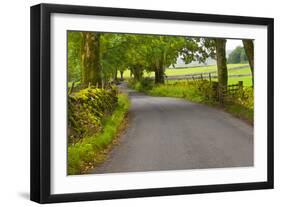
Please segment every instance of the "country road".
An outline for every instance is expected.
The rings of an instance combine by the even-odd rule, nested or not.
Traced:
[[[109,155],[109,159],[99,166],[94,169],[91,173],[106,173],[163,170],[197,169],[210,168],[232,167],[253,166],[253,127],[221,110],[204,105],[198,104],[175,98],[161,97],[153,97],[127,89],[124,84],[122,89],[128,93],[132,103],[129,113],[129,125],[127,129],[120,138],[120,144],[114,147]]]

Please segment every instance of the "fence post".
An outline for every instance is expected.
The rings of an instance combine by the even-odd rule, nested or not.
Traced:
[[[195,81],[193,74],[192,77],[193,81]]]
[[[243,89],[243,81],[238,81],[238,87],[239,89]]]
[[[211,73],[209,73],[209,78],[210,84],[212,82],[211,79]]]

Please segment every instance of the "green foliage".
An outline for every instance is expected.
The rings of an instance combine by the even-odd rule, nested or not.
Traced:
[[[236,104],[235,103],[229,104],[229,103],[225,105],[225,110],[229,112],[235,116],[245,120],[249,122],[251,124],[253,124],[254,120],[254,110],[252,109],[250,109],[242,105]]]
[[[128,83],[129,87],[130,87],[140,92],[146,92],[152,89],[154,85],[154,83],[151,79],[147,78],[144,78],[139,81],[133,80],[135,79],[130,79]]]
[[[239,90],[235,95],[232,101],[247,108],[252,109],[254,108],[254,91],[252,87],[244,87],[244,88]]]
[[[252,124],[253,124],[254,112],[254,91],[252,87],[243,87],[245,88],[239,90],[233,97],[230,97],[230,99],[225,105],[226,110],[235,115],[248,121]]]
[[[152,88],[152,90],[148,91],[148,94],[156,96],[163,96],[172,97],[183,98],[194,102],[201,103],[212,103],[214,102],[213,97],[213,92],[209,82],[205,80],[201,81],[177,82],[172,83],[174,84],[158,85]]]
[[[205,62],[208,57],[210,57],[214,59],[216,58],[216,55],[215,42],[213,38],[187,38],[188,42],[187,40],[185,47],[182,50],[181,54],[183,57],[182,59],[184,60],[186,64],[187,64],[193,61],[199,61],[200,63]]]
[[[102,120],[104,116],[110,115],[116,106],[117,102],[117,91],[115,88],[108,90],[91,87],[92,88],[87,88],[80,91],[72,94],[68,96],[68,142],[72,143],[76,142],[85,136],[87,136],[99,132],[102,128]]]
[[[118,94],[118,101],[117,105],[115,109],[111,115],[106,117],[102,121],[102,129],[98,132],[90,136],[83,137],[80,141],[72,144],[68,146],[68,174],[71,175],[86,173],[88,168],[94,167],[100,163],[105,159],[106,155],[105,151],[109,146],[118,133],[118,130],[122,124],[130,105],[127,95],[123,94]]]
[[[102,78],[105,83],[112,79],[116,79],[116,75],[118,71],[124,71],[128,69],[133,73],[135,79],[140,80],[144,72],[159,71],[160,79],[163,77],[165,68],[176,63],[179,54],[185,62],[188,63],[194,60],[198,60],[202,62],[209,57],[214,57],[214,53],[213,40],[206,38],[191,38],[179,36],[148,35],[130,34],[106,33],[100,33],[99,44],[99,59],[98,64],[100,64]],[[69,81],[81,81],[82,74],[92,74],[83,72],[86,68],[82,67],[82,63],[85,58],[85,54],[82,52],[85,46],[83,36],[84,32],[68,32],[68,77]],[[88,47],[92,50],[95,43],[93,40]],[[95,53],[95,51],[86,51],[90,53]],[[96,67],[95,64],[89,68]],[[93,34],[97,34],[94,31]]]
[[[80,32],[74,32],[70,31],[66,34],[68,35],[68,40],[67,44],[68,48],[68,58],[67,62],[68,70],[68,81],[73,82],[80,80],[81,76],[80,74],[81,72],[81,60],[80,56],[81,52],[81,48],[82,36]]]
[[[229,62],[227,63],[246,63],[247,61],[247,56],[246,56],[244,48],[240,46],[237,47],[230,53],[227,61]]]

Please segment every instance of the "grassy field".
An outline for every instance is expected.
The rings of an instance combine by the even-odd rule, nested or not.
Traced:
[[[243,81],[243,85],[246,86],[252,86],[252,78],[251,76],[247,77],[249,76],[245,77],[228,77],[228,85],[235,84],[239,83],[237,82],[239,81]],[[216,81],[218,80],[214,78],[211,80]]]
[[[193,74],[207,72],[212,72],[217,70],[216,64],[212,66],[207,66],[187,68],[175,69],[165,69],[167,70],[165,72],[167,76],[180,75]],[[247,64],[228,64],[228,69],[230,69],[228,72],[229,75],[247,74],[251,74],[251,72],[250,67],[246,67],[241,69],[231,69],[234,68],[244,66],[250,66]],[[228,84],[235,84],[239,81],[243,81],[245,86],[252,86],[252,81],[250,76],[248,77],[229,77]],[[126,70],[123,75],[124,79],[129,79],[130,77],[130,71]],[[144,72],[144,77],[154,77],[154,72]],[[72,83],[70,81],[68,84],[68,88],[70,88]],[[118,76],[120,79],[120,72],[118,72]],[[169,83],[176,82],[171,80],[170,80]],[[78,82],[77,81],[76,85],[80,83]],[[215,80],[217,79],[212,79]]]
[[[228,85],[235,84],[239,83],[237,82],[239,81],[243,81],[243,85],[246,86],[252,86],[252,79],[249,75],[249,77],[229,77],[228,80]],[[165,82],[168,84],[173,84],[179,82],[188,82],[185,80],[170,80]],[[212,78],[212,81],[217,81],[217,79],[216,78]]]
[[[195,73],[212,72],[217,70],[217,69],[216,65],[212,65],[214,66],[207,66],[187,68],[175,69],[166,69],[165,74],[168,76],[178,75],[197,74]],[[234,68],[244,66],[248,66],[248,64],[228,64],[228,69],[230,69],[228,72],[229,75],[247,74],[251,74],[251,72],[250,67],[246,67],[241,69],[231,69]],[[248,77],[229,77],[228,82],[228,84],[235,84],[239,81],[243,81],[244,86],[252,86],[252,80],[250,76]],[[154,72],[149,72],[151,73],[144,72],[144,77],[154,77]],[[130,71],[126,70],[123,75],[125,79],[130,77]],[[167,82],[171,83],[178,82],[182,82],[180,81],[174,81],[170,80]],[[120,78],[120,73],[118,75]],[[217,79],[213,79],[211,80],[215,80]]]
[[[181,75],[197,73],[210,72],[218,70],[216,65],[211,65],[213,66],[208,66],[194,67],[188,68],[172,69],[170,68],[166,69],[165,73],[167,76],[172,75]],[[247,68],[240,69],[234,70],[229,70],[229,74],[245,74],[250,73],[250,69],[249,67]],[[246,66],[249,64],[228,64],[228,67],[229,69],[242,66]],[[154,77],[154,72],[149,72],[151,73],[144,72],[144,77]],[[130,76],[130,72],[131,71],[127,70],[123,73],[124,78],[129,78]],[[118,77],[120,77],[120,73],[118,73]]]

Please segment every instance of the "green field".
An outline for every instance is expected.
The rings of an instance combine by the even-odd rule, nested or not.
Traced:
[[[213,66],[208,66],[196,67],[188,68],[172,69],[170,68],[166,69],[165,74],[168,76],[179,75],[183,75],[201,73],[208,72],[212,72],[217,70],[217,66],[215,65],[211,65]],[[229,75],[247,74],[251,74],[251,72],[250,67],[246,67],[241,69],[231,69],[234,68],[244,66],[248,66],[248,64],[228,64],[228,69],[230,69],[228,72]],[[247,77],[229,77],[228,82],[228,84],[235,84],[239,81],[243,81],[244,86],[251,86],[252,84],[251,76]],[[130,71],[126,70],[122,76],[126,79],[130,78]],[[144,77],[154,77],[154,72],[144,72]],[[174,81],[170,80],[167,82],[172,83],[176,81]],[[120,73],[118,73],[118,77],[120,77]],[[215,80],[217,79],[213,79],[211,80]]]
[[[211,65],[213,66],[204,66],[198,67],[184,68],[176,69],[170,68],[166,69],[165,73],[167,76],[172,75],[181,75],[197,73],[210,72],[216,71],[217,70],[217,66],[215,65]],[[249,66],[248,68],[239,69],[235,70],[229,70],[229,74],[244,74],[251,73]],[[229,69],[242,66],[246,66],[249,64],[228,64],[228,69]],[[144,72],[144,77],[154,77],[154,72]],[[130,71],[128,70],[126,70],[123,75],[124,78],[129,78],[130,76]],[[118,77],[120,77],[120,73],[118,73]]]
[[[246,86],[252,86],[252,80],[250,76],[248,77],[229,77],[228,80],[228,85],[235,84],[239,83],[237,82],[239,81],[243,81],[243,85]],[[165,82],[168,84],[173,84],[177,82],[186,82],[186,80],[170,80]],[[217,81],[217,79],[216,78],[212,78],[212,81]]]
[[[230,77],[228,80],[228,84],[237,84],[239,80],[240,81],[243,81],[243,85],[246,86],[252,86],[252,79],[249,75],[249,77]]]

